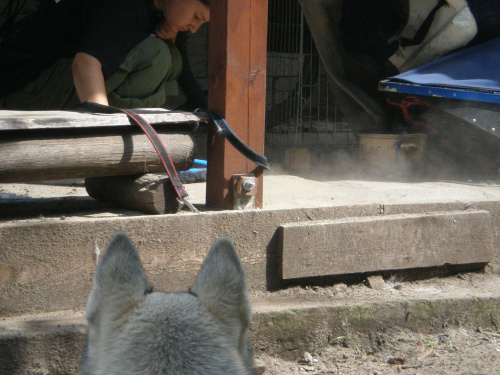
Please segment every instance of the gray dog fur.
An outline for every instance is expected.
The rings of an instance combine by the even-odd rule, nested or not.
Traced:
[[[97,268],[87,304],[88,336],[87,343],[78,374],[83,375],[113,374],[146,375],[234,374],[241,375],[254,373],[253,364],[248,345],[248,330],[251,318],[251,311],[244,273],[238,257],[230,240],[222,237],[213,244],[189,293],[174,293],[150,292],[144,269],[133,244],[125,233],[119,231],[112,238]]]

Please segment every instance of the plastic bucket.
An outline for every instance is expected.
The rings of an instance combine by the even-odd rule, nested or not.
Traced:
[[[422,167],[425,146],[427,135],[419,133],[411,134],[387,134],[359,133],[359,150],[362,163],[365,168],[371,173],[381,176],[387,177],[392,176],[405,177],[410,176],[416,172]]]

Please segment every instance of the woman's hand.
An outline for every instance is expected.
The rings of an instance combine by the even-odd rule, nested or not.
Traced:
[[[88,54],[80,52],[75,55],[72,65],[72,71],[75,88],[78,96],[81,102],[90,101],[108,106],[108,101],[106,93],[104,80],[101,63],[94,57]]]

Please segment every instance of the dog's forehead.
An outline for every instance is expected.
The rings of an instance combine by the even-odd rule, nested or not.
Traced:
[[[128,325],[136,325],[138,321],[147,322],[149,325],[159,327],[167,327],[173,325],[177,325],[188,326],[195,325],[200,321],[215,320],[207,310],[200,304],[199,299],[194,296],[187,293],[171,293],[155,292],[146,295],[144,299],[131,313],[126,319]]]
[[[199,302],[195,295],[188,293],[168,293],[159,291],[155,291],[146,295],[146,299],[145,299],[148,303],[155,304],[162,304],[164,303],[169,305],[180,304],[199,304]]]
[[[179,319],[183,319],[183,312],[190,312],[189,316],[192,317],[195,311],[199,311],[199,313],[205,313],[206,311],[197,297],[188,293],[176,293],[154,292],[147,295],[143,302],[139,305],[139,309],[144,313],[158,315],[167,315],[171,317],[175,317]]]

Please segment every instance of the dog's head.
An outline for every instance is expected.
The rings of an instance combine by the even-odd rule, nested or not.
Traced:
[[[244,273],[238,257],[230,240],[226,238],[218,239],[211,248],[189,293],[173,293],[151,292],[141,261],[130,239],[125,233],[120,232],[114,235],[97,267],[91,292],[87,303],[88,339],[79,374],[135,374],[153,375],[160,374],[253,374],[253,365],[248,346],[248,329],[251,317],[251,311]]]

